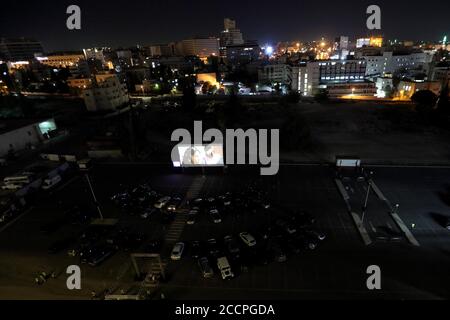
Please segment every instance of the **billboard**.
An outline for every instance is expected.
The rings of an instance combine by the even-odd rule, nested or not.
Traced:
[[[179,160],[173,160],[173,165],[176,167],[219,167],[224,166],[224,159],[223,146],[220,144],[211,144],[207,145],[177,145]]]

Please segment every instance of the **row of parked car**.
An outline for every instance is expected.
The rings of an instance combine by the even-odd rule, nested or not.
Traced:
[[[146,182],[130,189],[118,193],[112,196],[111,200],[125,213],[132,216],[139,216],[144,219],[148,219],[154,214],[159,211],[163,211],[166,213],[176,213],[180,206],[182,201],[180,196],[170,196],[164,195],[154,190]]]
[[[205,278],[211,277],[216,269],[223,279],[230,279],[242,270],[256,264],[264,265],[274,262],[282,263],[287,261],[289,256],[299,254],[303,252],[316,250],[326,238],[325,234],[317,231],[314,225],[316,219],[307,213],[299,211],[277,216],[270,224],[252,231],[243,231],[236,235],[227,235],[220,239],[213,238],[203,241],[180,242],[174,245],[170,258],[175,261],[180,260],[186,256],[197,260],[200,271]]]

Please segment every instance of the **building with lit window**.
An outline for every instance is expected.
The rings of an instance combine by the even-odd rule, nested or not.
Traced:
[[[33,39],[25,38],[18,38],[14,39],[10,38],[0,38],[0,58],[9,61],[20,61],[29,60],[35,57],[35,54],[39,54],[43,52],[42,46],[40,42]]]
[[[292,81],[292,73],[291,66],[287,64],[277,64],[268,64],[260,67],[258,71],[258,79],[259,83],[278,83],[283,84],[290,85]]]
[[[260,57],[261,49],[256,41],[246,41],[245,43],[238,45],[231,45],[227,46],[226,55],[226,59],[229,64],[233,65],[237,65],[246,64],[256,60]]]
[[[220,35],[220,57],[227,57],[227,46],[236,46],[243,45],[244,43],[243,35],[236,25],[236,21],[228,18],[224,19],[224,29]]]
[[[197,38],[184,40],[182,41],[183,55],[186,56],[197,56],[203,59],[207,58],[211,56],[219,56],[219,39],[214,37],[210,37],[208,38]]]
[[[107,110],[112,111],[128,103],[129,99],[128,92],[125,85],[120,82],[116,74],[100,74],[95,77],[91,87],[82,91],[82,95],[87,109],[89,111],[103,111]]]
[[[4,120],[0,125],[0,157],[26,149],[30,149],[39,145],[46,140],[49,140],[53,133],[57,128],[54,119],[47,119],[39,121],[35,119],[30,120],[28,119],[15,119],[13,120]]]
[[[306,96],[312,96],[317,93],[320,89],[326,89],[329,87],[336,87],[337,85],[350,84],[356,84],[365,82],[366,64],[365,60],[329,60],[325,61],[308,61],[310,62],[300,64],[298,68],[298,80],[296,81],[298,84],[297,91]],[[347,88],[342,85],[343,90]]]
[[[82,60],[84,61],[84,55],[82,54],[78,54],[72,53],[74,54],[59,54],[49,55],[45,57],[38,57],[37,59],[43,64],[51,67],[58,68],[63,68],[75,66],[79,64],[81,59]]]
[[[63,68],[67,68],[70,72],[73,77],[88,76],[90,75],[89,66],[83,54],[71,53],[66,54],[54,54],[42,57],[36,57],[37,61],[46,66],[57,69]]]
[[[432,55],[428,54],[425,52],[398,53],[392,51],[386,51],[377,55],[364,55],[360,56],[367,62],[366,76],[372,77],[375,76],[384,76],[387,74],[392,74],[401,69],[407,70],[422,68],[426,70],[432,59]]]

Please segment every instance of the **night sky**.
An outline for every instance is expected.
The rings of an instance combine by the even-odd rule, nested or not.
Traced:
[[[294,0],[260,0],[256,1],[242,0],[205,0],[201,1],[185,0],[127,0],[117,1],[93,0],[89,1],[65,0],[52,1],[42,0],[40,1],[9,1],[2,3],[0,11],[0,35],[9,37],[28,36],[41,40],[46,50],[70,50],[93,46],[126,46],[138,44],[157,44],[195,36],[204,36],[217,35],[223,28],[223,17],[229,17],[237,20],[238,25],[246,39],[258,40],[262,43],[274,43],[285,40],[298,40],[306,41],[318,39],[322,36],[331,38],[339,35],[362,36],[367,34],[365,10],[369,4],[379,4],[382,9],[382,32],[386,37],[410,40],[441,40],[445,34],[450,35],[450,24],[449,19],[450,1],[435,0],[422,1],[416,5],[412,1],[398,0],[367,1],[363,0],[338,1],[320,0],[316,1]],[[71,4],[80,5],[82,12],[82,31],[70,31],[66,29],[66,7]]]

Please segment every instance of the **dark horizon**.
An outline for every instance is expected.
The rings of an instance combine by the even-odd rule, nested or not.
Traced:
[[[260,44],[269,43],[274,44],[280,41],[311,41],[323,37],[330,39],[342,35],[349,35],[352,39],[370,34],[366,27],[366,7],[371,4],[378,4],[382,10],[382,29],[379,33],[391,39],[438,41],[445,35],[450,33],[450,28],[445,20],[450,4],[434,0],[428,1],[426,6],[419,9],[405,1],[390,2],[385,0],[375,2],[366,0],[341,3],[325,0],[319,4],[302,1],[289,0],[282,6],[274,6],[272,1],[264,0],[259,1],[257,6],[234,0],[229,0],[226,5],[217,1],[212,1],[208,4],[175,0],[169,1],[128,1],[126,6],[103,0],[89,2],[84,0],[75,2],[65,0],[61,1],[43,1],[37,2],[25,1],[3,4],[3,10],[7,15],[1,18],[3,37],[31,37],[41,41],[46,51],[73,50],[96,46],[127,47],[139,44],[143,45],[165,43],[197,36],[217,36],[223,28],[223,19],[227,17],[235,19],[246,40],[258,40]],[[67,16],[66,9],[69,4],[78,4],[82,11],[82,29],[78,31],[69,31],[65,26]],[[427,18],[427,28],[419,22]]]

